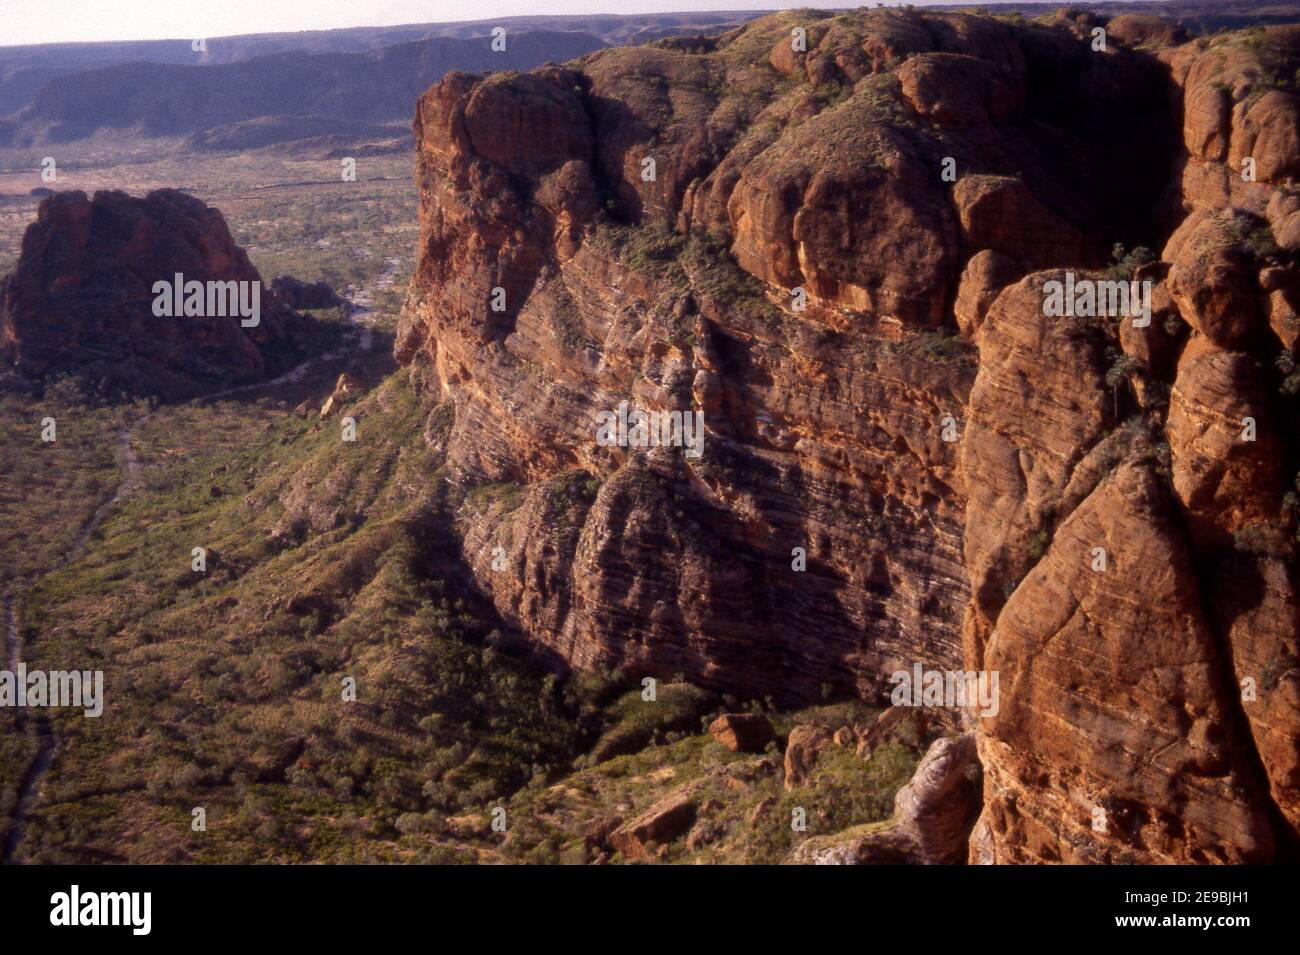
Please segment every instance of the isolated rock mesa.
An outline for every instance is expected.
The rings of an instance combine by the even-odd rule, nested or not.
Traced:
[[[1293,186],[1296,41],[1291,27],[1195,39],[1140,18],[1120,18],[1104,53],[1091,45],[1100,17],[1068,11],[1020,24],[968,14],[862,10],[771,15],[719,38],[610,50],[524,75],[449,75],[420,98],[416,120],[422,232],[420,255],[396,351],[426,393],[451,404],[426,430],[467,495],[458,515],[466,563],[507,624],[571,665],[686,678],[733,692],[806,700],[828,690],[883,700],[890,672],[921,665],[1000,672],[1002,705],[976,725],[984,804],[970,843],[972,861],[1259,861],[1290,852],[1299,822],[1296,546],[1295,311],[1300,199]],[[1044,316],[1044,284],[1068,270],[1082,278],[1151,281],[1152,320]],[[705,451],[600,446],[595,415],[624,403],[649,410],[703,410]]]
[[[152,394],[171,399],[252,381],[286,368],[301,354],[311,324],[281,304],[234,241],[221,212],[178,190],[157,190],[140,199],[117,191],[98,191],[92,199],[77,190],[46,197],[24,237],[20,259],[0,290],[0,352],[22,377],[43,381],[62,373],[76,374],[106,393]],[[178,273],[185,281],[235,283],[250,291],[257,282],[258,316],[256,326],[245,327],[239,315],[159,317],[154,312],[156,281],[172,283]]]

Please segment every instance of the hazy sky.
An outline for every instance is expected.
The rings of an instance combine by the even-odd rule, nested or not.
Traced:
[[[631,13],[678,11],[782,9],[807,5],[807,0],[0,0],[0,46],[47,42],[209,38],[239,34],[328,29],[340,27],[487,19],[495,17],[544,14]],[[852,0],[833,0],[822,7],[857,6]]]

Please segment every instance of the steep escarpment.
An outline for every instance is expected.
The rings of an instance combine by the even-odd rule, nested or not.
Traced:
[[[0,288],[0,351],[21,377],[38,381],[60,374],[76,374],[101,391],[179,397],[253,380],[290,366],[306,347],[312,324],[280,303],[233,240],[221,212],[180,191],[159,189],[140,199],[118,192],[61,192],[46,199],[24,237],[21,259]],[[183,277],[180,309],[175,295],[165,294],[167,309],[156,309],[158,281],[174,285],[178,274]],[[192,309],[183,304],[193,290],[185,283],[202,283]]]
[[[980,16],[880,10],[770,16],[729,34],[609,51],[526,75],[450,75],[421,97],[416,120],[422,249],[396,348],[424,390],[454,405],[455,423],[428,431],[466,495],[458,516],[465,560],[499,614],[537,646],[575,666],[686,678],[735,692],[801,700],[832,691],[883,699],[891,671],[922,666],[998,671],[1002,706],[977,727],[985,800],[970,852],[975,861],[1233,861],[1271,859],[1289,846],[1297,827],[1295,513],[1295,306],[1296,248],[1294,32],[1283,27],[1194,41],[1145,18],[1118,17],[1104,50],[1093,48],[1098,19],[1074,12],[1020,25]],[[598,416],[621,408],[704,413],[704,448],[612,446],[597,439]],[[1123,315],[1048,317],[1045,284],[1077,279],[1151,282],[1151,324]]]

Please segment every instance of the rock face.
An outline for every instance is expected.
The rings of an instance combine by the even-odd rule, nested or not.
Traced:
[[[45,199],[24,238],[21,257],[0,291],[0,351],[21,375],[39,378],[72,371],[109,390],[176,398],[251,381],[286,367],[300,354],[307,323],[282,305],[261,283],[261,277],[232,238],[220,212],[177,190],[160,190],[138,199],[119,192],[99,192],[91,199],[81,192],[62,192]],[[252,283],[258,283],[259,303],[256,326],[239,315],[160,317],[154,313],[156,281],[173,282],[176,274],[205,284],[204,307],[207,311],[206,282],[239,283],[252,294]]]
[[[914,858],[921,864],[952,864],[965,861],[967,838],[979,809],[979,769],[973,735],[939,738],[930,747],[910,781],[895,796],[895,822],[914,848]]]
[[[1019,26],[967,14],[865,9],[838,15],[798,12],[765,17],[712,42],[611,50],[527,75],[450,75],[422,96],[415,121],[423,240],[396,353],[431,399],[447,403],[427,430],[461,485],[517,484],[511,495],[468,495],[458,518],[474,579],[510,626],[570,665],[687,679],[738,694],[807,700],[829,690],[884,701],[891,672],[922,666],[998,673],[1000,704],[972,723],[983,772],[983,808],[968,850],[972,861],[1259,861],[1295,851],[1300,784],[1294,481],[1299,468],[1294,363],[1300,206],[1295,187],[1295,30],[1281,27],[1195,40],[1147,18],[1118,18],[1116,44],[1102,55],[1089,46],[1092,17],[1058,16]],[[1043,304],[1048,281],[1124,281],[1151,282],[1151,324],[1120,315],[1049,317]],[[703,413],[702,449],[599,440],[598,423],[623,411]],[[1103,271],[1114,243],[1152,249],[1152,263],[1132,254]],[[806,30],[806,49],[790,46],[794,27]]]

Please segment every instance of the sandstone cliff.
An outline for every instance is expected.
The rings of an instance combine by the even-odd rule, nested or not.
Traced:
[[[485,78],[452,73],[421,97],[415,122],[423,239],[396,352],[428,393],[455,406],[453,427],[427,429],[467,494],[460,518],[465,560],[503,618],[539,647],[577,667],[672,675],[735,692],[796,700],[836,691],[884,700],[889,673],[913,666],[999,671],[1002,708],[976,726],[985,804],[970,845],[972,861],[1262,861],[1293,851],[1300,820],[1300,674],[1297,670],[1295,314],[1300,226],[1295,80],[1300,40],[1288,26],[1193,40],[1152,17],[1117,17],[1095,50],[1096,17],[1068,12],[1022,25],[964,13],[779,13],[722,36],[603,51],[568,66]],[[1153,320],[1046,317],[1043,286],[1068,270],[1083,278],[1151,281]],[[705,453],[600,445],[596,415],[624,403],[648,410],[703,410]]]

